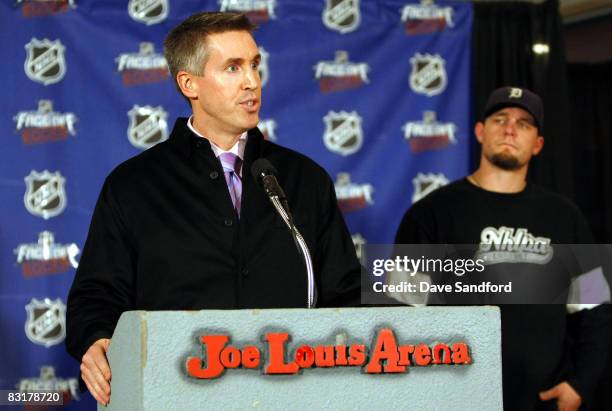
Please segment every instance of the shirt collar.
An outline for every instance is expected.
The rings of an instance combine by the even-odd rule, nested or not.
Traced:
[[[187,122],[188,128],[196,135],[202,138],[206,138],[209,142],[213,151],[215,156],[218,157],[223,153],[230,152],[234,154],[244,161],[244,155],[247,139],[248,133],[246,132],[242,133],[239,138],[237,142],[228,150],[224,150],[215,144],[200,133],[193,127],[192,122],[193,116],[190,116]]]

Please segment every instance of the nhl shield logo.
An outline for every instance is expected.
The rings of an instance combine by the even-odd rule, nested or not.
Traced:
[[[156,107],[148,106],[141,106],[135,105],[128,113],[130,121],[127,133],[130,143],[137,148],[147,149],[158,143],[168,139],[167,112],[160,106]]]
[[[64,55],[65,48],[59,40],[51,41],[48,39],[39,40],[34,37],[25,47],[27,56],[24,65],[25,74],[32,80],[41,83],[46,86],[61,81],[66,72],[66,65]]]
[[[429,97],[439,94],[445,89],[447,82],[447,78],[444,59],[438,54],[434,55],[416,53],[410,60],[412,66],[412,70],[410,76],[410,85],[413,91],[419,93],[424,94]]]
[[[332,30],[338,31],[342,34],[348,33],[356,30],[360,23],[360,15],[359,0],[326,0],[326,6],[323,12],[323,22],[326,27]]]
[[[45,220],[58,215],[62,213],[66,206],[66,195],[64,187],[65,179],[59,172],[51,173],[46,169],[42,173],[32,170],[30,174],[25,178],[26,188],[26,192],[24,196],[24,203],[27,210],[33,215],[42,217]]]
[[[166,19],[169,9],[168,0],[130,0],[128,4],[128,12],[131,18],[136,21],[150,25],[156,24]]]
[[[326,128],[323,138],[326,146],[330,151],[346,156],[350,155],[356,152],[361,148],[363,140],[363,134],[361,125],[362,119],[355,111],[349,112],[342,111],[338,113],[331,111],[323,118]]]
[[[61,299],[51,300],[48,297],[41,301],[33,298],[30,303],[26,305],[27,319],[25,325],[25,332],[28,339],[34,343],[48,347],[55,345],[63,341],[65,337],[65,314],[66,308]]]

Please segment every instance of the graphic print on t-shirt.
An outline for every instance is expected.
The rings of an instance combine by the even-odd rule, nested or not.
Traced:
[[[525,228],[515,228],[503,226],[498,228],[487,226],[481,231],[479,251],[475,257],[481,259],[488,265],[502,263],[524,263],[545,264],[549,262],[553,255],[553,249],[550,245],[552,239],[545,237],[538,237],[532,234]]]

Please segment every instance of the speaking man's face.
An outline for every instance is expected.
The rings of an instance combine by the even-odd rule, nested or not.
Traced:
[[[505,170],[513,170],[525,167],[529,162],[532,156],[537,155],[543,147],[544,139],[540,136],[532,115],[523,109],[516,107],[508,107],[495,112],[487,117],[484,123],[478,122],[475,128],[475,134],[482,147],[482,154],[485,160],[498,167]]]
[[[193,76],[194,91],[197,96],[193,106],[195,117],[211,137],[230,135],[238,135],[258,125],[261,100],[261,82],[258,70],[261,58],[256,44],[250,33],[246,31],[231,31],[209,35],[207,39],[207,49],[208,57],[203,72],[203,76]]]

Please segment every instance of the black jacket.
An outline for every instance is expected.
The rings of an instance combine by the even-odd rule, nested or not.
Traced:
[[[360,268],[352,241],[337,205],[333,183],[323,169],[305,156],[264,140],[258,129],[249,130],[242,175],[243,189],[240,219],[235,213],[220,164],[207,140],[196,136],[187,128],[186,119],[178,119],[170,138],[120,165],[107,177],[96,206],[81,260],[68,298],[66,343],[69,352],[79,361],[89,346],[98,338],[110,338],[121,313],[128,310],[183,310],[306,307],[307,295],[306,271],[289,231],[251,174],[250,167],[255,159],[265,157],[276,167],[280,184],[287,195],[295,223],[306,241],[313,259],[319,306],[358,305]]]

